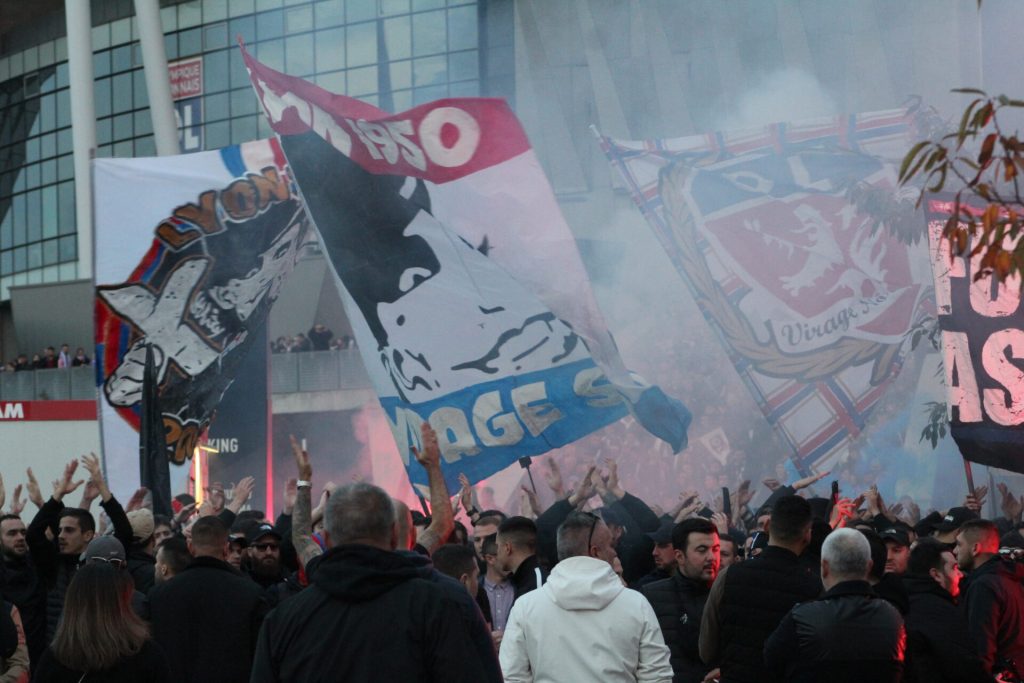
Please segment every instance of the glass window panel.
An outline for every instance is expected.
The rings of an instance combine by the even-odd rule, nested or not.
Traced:
[[[347,10],[347,22],[352,23],[376,18],[377,14],[377,0],[347,0],[346,4]]]
[[[477,8],[473,6],[465,6],[448,10],[448,22],[449,50],[458,50],[474,48],[478,47],[478,27]]]
[[[151,135],[134,139],[134,156],[137,157],[156,156],[155,138]]]
[[[68,87],[69,83],[68,63],[65,61],[57,65],[56,69],[57,83],[57,88],[63,88]]]
[[[260,140],[274,136],[274,132],[265,116],[257,116],[257,135]]]
[[[416,15],[413,25],[413,45],[414,55],[420,56],[442,52],[446,50],[446,18],[445,11],[441,10]]]
[[[256,38],[256,26],[255,17],[251,16],[243,16],[230,20],[228,33],[234,41],[236,36],[241,35],[246,44],[255,42]]]
[[[310,39],[309,34],[286,38],[286,74],[297,76],[302,76],[314,73],[313,43]]]
[[[97,147],[96,157],[101,158],[109,158],[111,155],[112,149],[111,145],[103,145]]]
[[[97,121],[96,127],[97,143],[98,145],[107,144],[112,141],[112,137],[111,118],[105,118]]]
[[[257,133],[256,116],[250,116],[239,119],[232,120],[232,144],[238,144],[257,139]]]
[[[480,81],[462,81],[449,86],[449,97],[480,97]]]
[[[76,237],[73,235],[60,238],[59,243],[59,261],[64,262],[71,261],[77,259],[77,252]]]
[[[449,55],[449,80],[456,81],[475,79],[479,78],[479,70],[478,53],[475,49],[471,51],[453,53]]]
[[[319,72],[336,70],[345,67],[344,28],[335,28],[316,32],[316,68]]]
[[[64,180],[71,179],[74,174],[73,157],[69,154],[58,158],[58,180]]]
[[[109,116],[111,112],[111,92],[110,87],[111,83],[109,77],[94,81],[95,103],[95,110],[97,118]]]
[[[0,223],[0,248],[7,249],[11,247],[13,243],[13,227],[10,206]]]
[[[231,108],[231,117],[237,117],[243,115],[256,113],[258,105],[256,96],[251,88],[245,88],[232,91],[230,94]]]
[[[107,48],[110,46],[110,26],[108,22],[92,28],[92,39],[91,43],[94,50],[99,50]]]
[[[27,247],[21,247],[13,250],[13,265],[12,272],[20,272],[25,270],[27,265]]]
[[[19,192],[25,190],[25,175],[24,171],[17,173],[14,184],[12,190],[14,192]]]
[[[348,66],[358,66],[377,63],[377,37],[376,24],[372,22],[348,26],[346,36]]]
[[[447,89],[445,85],[414,89],[414,105],[418,105],[438,99],[443,98],[447,96]]]
[[[228,46],[227,22],[221,22],[204,27],[204,46],[207,51],[211,50],[224,48]]]
[[[49,66],[55,62],[55,41],[49,41],[39,45],[39,60],[41,66]]]
[[[259,40],[264,40],[282,37],[284,30],[284,15],[282,10],[276,10],[257,15],[256,23],[257,27],[257,35]]]
[[[202,23],[202,6],[201,2],[196,1],[181,3],[178,7],[178,24],[179,28],[186,28],[196,26]]]
[[[58,231],[61,235],[74,233],[75,229],[75,208],[74,185],[72,182],[62,182],[57,185],[57,195]]]
[[[39,65],[38,56],[38,48],[34,46],[23,51],[23,55],[24,63],[23,67],[26,74],[37,70]]]
[[[227,0],[203,0],[203,20],[207,23],[224,19],[227,17]]]
[[[229,0],[229,16],[236,17],[245,14],[251,14],[254,10],[254,0]]]
[[[122,43],[127,43],[131,41],[131,27],[130,18],[126,18],[111,22],[110,26],[111,32],[111,45],[118,45]],[[164,27],[167,31],[167,25],[165,22]]]
[[[230,124],[228,120],[212,123],[208,123],[204,126],[205,142],[206,149],[216,149],[230,145]]]
[[[41,132],[53,131],[56,127],[56,96],[53,94],[45,95],[40,98],[40,110],[38,116],[40,120],[40,128]]]
[[[22,53],[18,52],[8,57],[9,69],[9,74],[12,76],[22,75],[24,73],[23,64]]]
[[[263,11],[275,9],[280,8],[282,4],[282,0],[256,0],[256,11]]]
[[[0,254],[0,273],[6,275],[13,272],[13,251],[5,251]]]
[[[67,128],[60,130],[56,133],[57,147],[57,154],[63,154],[72,151],[72,144],[73,146],[71,131],[70,129]]]
[[[382,16],[388,16],[397,14],[406,13],[409,11],[409,0],[380,0],[380,12]]]
[[[356,97],[378,92],[377,67],[375,66],[361,68],[349,70],[348,75],[348,94]]]
[[[40,168],[39,164],[33,164],[25,168],[26,186],[27,189],[38,187],[40,183]]]
[[[411,90],[401,90],[392,93],[392,100],[395,112],[402,112],[412,107],[412,95]]]
[[[57,189],[56,185],[51,185],[42,189],[42,233],[44,238],[56,237],[58,231],[57,204]]]
[[[27,241],[32,242],[40,239],[42,232],[41,192],[37,189],[26,193],[27,221]]]
[[[152,133],[152,119],[150,109],[144,109],[135,112],[131,115],[133,119],[134,135],[144,135]]]
[[[120,142],[116,142],[113,146],[112,155],[116,158],[131,158],[134,152],[132,139]]]
[[[283,39],[278,39],[260,43],[254,47],[258,60],[273,69],[280,71],[285,71],[284,60],[284,43]]]
[[[133,102],[134,108],[142,108],[148,106],[148,93],[146,88],[145,75],[144,70],[138,69],[132,72],[133,84]]]
[[[49,160],[43,161],[40,166],[41,170],[41,184],[45,185],[46,184],[55,182],[57,178],[56,160],[50,158]]]
[[[57,128],[62,128],[70,126],[71,109],[70,102],[70,92],[67,88],[56,93],[57,111]]]
[[[118,72],[128,70],[132,68],[131,45],[124,45],[114,48],[111,52],[111,72]]]
[[[296,33],[308,31],[313,29],[313,11],[311,6],[306,6],[287,10],[286,15],[286,30],[289,35]]]
[[[202,28],[192,28],[192,29],[181,31],[178,36],[179,44],[179,55],[184,56],[189,56],[199,54],[203,51],[202,44]]]
[[[228,86],[227,80],[225,77],[228,71],[228,50],[203,54],[203,69],[204,93],[212,93],[226,90]]]
[[[106,50],[93,54],[93,67],[94,77],[98,78],[110,74],[110,52]]]
[[[393,90],[409,88],[412,84],[411,69],[411,61],[402,61],[400,62],[394,62],[390,64],[390,85]],[[396,111],[402,111],[402,109],[398,108],[396,103]]]
[[[317,84],[329,92],[341,94],[346,92],[346,84],[345,71],[332,72],[334,73],[319,74],[316,79]]]
[[[342,0],[325,0],[320,2],[316,2],[314,7],[316,27],[326,27],[344,23],[344,8]]]
[[[230,77],[229,81],[232,88],[246,87],[251,89],[251,83],[242,58],[240,50],[229,50]]]
[[[165,34],[164,38],[166,55],[169,60],[177,59],[178,53],[178,44],[176,32],[171,34]]]
[[[414,84],[418,87],[440,84],[446,82],[446,58],[442,55],[414,60],[413,67]]]
[[[40,137],[40,156],[43,158],[47,158],[56,156],[56,133],[51,133]]]
[[[113,135],[115,140],[123,140],[134,136],[133,127],[133,113],[127,113],[121,115],[115,116],[112,120]]]
[[[203,112],[205,121],[215,121],[228,118],[230,117],[229,102],[229,97],[227,93],[220,93],[218,94],[205,96],[203,103]]]
[[[28,245],[28,258],[27,267],[30,269],[40,268],[42,265],[42,248],[39,242]]]
[[[406,59],[411,56],[411,40],[410,17],[404,16],[384,21],[385,46],[389,60]]]
[[[127,111],[133,109],[132,86],[132,73],[124,73],[113,76],[112,85],[113,113],[117,113]]]
[[[39,137],[33,137],[26,140],[25,145],[25,163],[31,163],[36,161],[39,159],[40,149]]]
[[[177,12],[175,6],[161,8],[161,21],[162,27],[165,32],[170,32],[178,30],[177,21]]]
[[[52,92],[56,87],[56,74],[55,70],[51,70],[42,74],[42,81],[40,87],[40,92],[45,93]]]
[[[142,57],[141,47],[140,43],[137,42],[132,44],[132,62],[133,66],[139,67],[144,65],[144,61]]]
[[[12,203],[13,229],[14,244],[18,245],[26,243],[26,205],[25,194],[22,193],[14,196]]]
[[[43,242],[43,265],[55,265],[58,261],[58,241],[54,239]]]

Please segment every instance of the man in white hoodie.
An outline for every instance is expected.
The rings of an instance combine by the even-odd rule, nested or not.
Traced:
[[[599,518],[589,513],[571,513],[559,528],[557,535],[558,563],[543,586],[519,598],[511,610],[499,656],[506,683],[564,683],[568,681],[601,681],[605,683],[671,683],[673,676],[669,653],[653,609],[639,592],[626,589],[610,565],[616,557],[610,530]]]

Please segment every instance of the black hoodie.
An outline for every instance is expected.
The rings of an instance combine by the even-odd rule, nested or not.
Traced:
[[[260,633],[251,680],[255,683],[283,681],[310,682],[343,680],[349,683],[385,681],[475,683],[489,679],[475,649],[458,602],[448,591],[434,584],[422,565],[403,555],[368,546],[352,544],[331,549],[324,555],[308,588],[281,605],[266,618]]]
[[[909,598],[909,610],[904,616],[907,635],[907,648],[904,683],[990,683],[993,678],[985,673],[980,659],[974,649],[965,618],[951,594],[928,575],[918,576],[908,574],[902,579]]]

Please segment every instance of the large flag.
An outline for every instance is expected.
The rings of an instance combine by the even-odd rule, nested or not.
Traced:
[[[990,275],[975,279],[981,269],[982,253],[971,257],[953,256],[949,240],[942,236],[944,226],[956,206],[950,198],[934,198],[926,202],[937,312],[941,333],[948,413],[952,435],[965,459],[987,465],[1024,473],[1024,370],[1024,314],[1021,310],[1021,277],[1015,274],[1000,284]],[[961,208],[974,212],[979,221],[985,207],[968,206],[966,202]],[[1014,242],[1007,237],[1003,247],[1012,252]],[[968,242],[966,255],[975,247],[972,237]]]
[[[599,311],[573,239],[521,126],[503,101],[477,98],[440,100],[395,115],[269,69],[245,54],[254,88],[276,133],[336,275],[356,339],[407,466],[423,420],[428,420],[439,432],[446,480],[453,486],[460,471],[477,481],[524,457],[569,443],[633,411],[646,427],[678,449],[684,446],[690,413],[679,403],[626,371]],[[413,484],[426,482],[421,467],[407,467]]]
[[[129,490],[138,485],[139,431],[146,349],[152,345],[169,459],[178,466],[190,457],[220,400],[261,328],[286,276],[291,272],[309,235],[304,210],[284,166],[282,153],[276,141],[259,141],[214,151],[174,157],[95,160],[94,165],[96,261],[96,356],[101,387],[100,410],[106,469],[115,490]],[[253,421],[265,420],[265,412],[250,416]]]
[[[873,407],[902,365],[905,333],[923,314],[921,305],[929,282],[922,259],[912,259],[907,247],[894,238],[870,206],[881,206],[898,191],[895,168],[912,139],[907,115],[901,110],[769,126],[737,133],[720,133],[673,139],[630,142],[601,138],[604,149],[673,262],[766,418],[789,445],[794,463],[801,472],[829,468],[864,428]]]

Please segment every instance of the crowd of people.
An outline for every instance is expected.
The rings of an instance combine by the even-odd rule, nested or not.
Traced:
[[[271,342],[270,347],[272,353],[285,353],[349,349],[356,347],[354,338],[346,334],[339,337],[334,337],[334,333],[322,323],[315,323],[307,333],[300,332],[291,337],[281,336]]]
[[[537,492],[524,485],[520,515],[494,509],[464,476],[454,498],[445,484],[436,434],[425,424],[413,454],[429,480],[429,503],[414,511],[369,482],[325,487],[315,499],[313,460],[296,439],[291,439],[296,470],[283,489],[284,508],[274,521],[247,505],[255,484],[250,476],[229,488],[213,483],[199,506],[189,494],[177,495],[171,515],[154,514],[142,488],[123,506],[107,487],[99,460],[92,454],[70,462],[46,499],[30,468],[9,501],[0,480],[0,682],[53,681],[446,681],[635,681],[677,683],[805,681],[1014,682],[1024,676],[1024,539],[1019,532],[1024,500],[1000,484],[1000,519],[979,517],[989,490],[979,486],[957,507],[922,514],[911,506],[888,505],[874,486],[852,496],[814,497],[811,487],[828,473],[785,484],[768,477],[762,495],[746,480],[712,501],[688,490],[666,511],[624,490],[615,459],[590,464],[572,485],[550,458],[540,486],[555,502],[541,507]],[[26,526],[22,516],[29,501],[37,508]],[[76,508],[64,502],[81,488]],[[90,509],[98,497],[99,522]]]
[[[0,362],[0,372],[12,372],[43,369],[68,368],[83,366],[91,366],[93,362],[82,347],[78,347],[72,355],[69,345],[66,343],[61,345],[59,352],[52,346],[48,346],[40,353],[35,353],[29,358],[28,354],[21,353],[17,354],[14,361]]]

